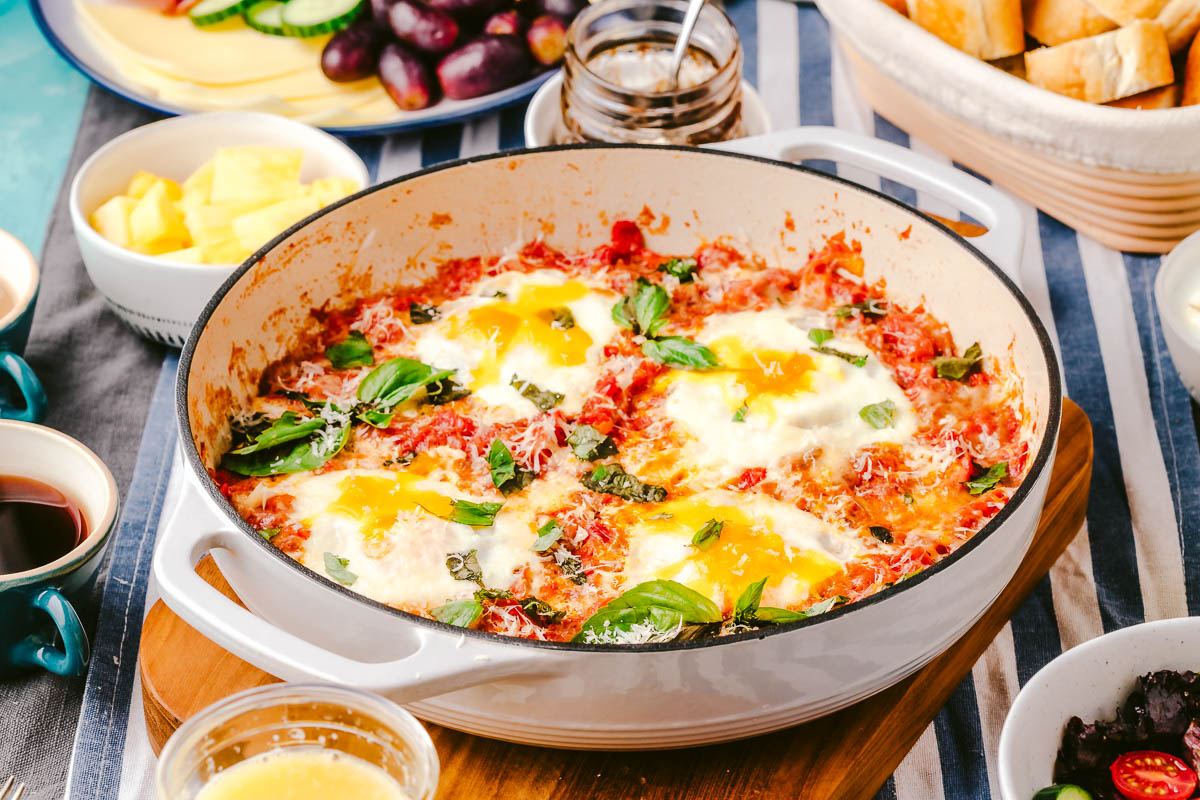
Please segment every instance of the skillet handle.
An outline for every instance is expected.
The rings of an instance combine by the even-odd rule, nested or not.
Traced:
[[[209,550],[242,550],[244,531],[211,529],[219,525],[193,489],[185,489],[172,515],[160,533],[153,561],[154,575],[165,602],[176,614],[206,637],[255,666],[286,681],[324,681],[376,692],[402,704],[516,675],[526,678],[547,675],[557,671],[554,655],[537,649],[502,645],[451,632],[444,632],[398,621],[396,626],[414,641],[415,650],[402,658],[383,662],[363,662],[334,653],[279,628],[225,596],[198,576],[193,567]]]
[[[824,126],[807,126],[713,145],[711,149],[718,149],[792,162],[813,159],[824,159],[849,164],[931,194],[972,216],[988,229],[987,234],[967,240],[994,262],[1019,287],[1019,271],[1024,238],[1024,225],[1019,209],[1009,197],[991,186],[954,167],[938,163],[901,146],[858,134]]]

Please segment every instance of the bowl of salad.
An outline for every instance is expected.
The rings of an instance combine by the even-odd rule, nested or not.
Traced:
[[[1069,650],[1050,662],[1025,685],[1011,708],[1002,731],[999,749],[999,780],[1003,800],[1186,800],[1197,797],[1197,774],[1200,770],[1200,673],[1200,618],[1183,618],[1146,623],[1115,631]]]

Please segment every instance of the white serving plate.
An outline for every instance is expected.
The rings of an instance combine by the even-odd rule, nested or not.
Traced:
[[[127,80],[116,65],[99,49],[95,46],[78,20],[74,0],[30,0],[33,16],[43,34],[60,55],[91,80],[106,89],[139,105],[169,115],[194,113],[199,110],[165,102],[147,93]],[[355,125],[323,124],[319,117],[302,120],[332,133],[349,136],[380,135],[411,131],[433,126],[461,122],[523,101],[558,71],[548,71],[517,85],[485,96],[466,100],[444,99],[434,106],[416,111],[397,110],[394,118],[383,122]],[[259,109],[247,108],[241,110],[254,111]]]

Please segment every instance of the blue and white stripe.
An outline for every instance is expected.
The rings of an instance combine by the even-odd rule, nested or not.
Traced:
[[[1019,686],[1057,653],[1104,632],[1141,621],[1200,612],[1200,453],[1191,403],[1168,357],[1151,293],[1159,258],[1127,256],[1108,250],[1021,202],[1027,229],[1022,274],[1024,288],[1058,346],[1068,394],[1087,411],[1094,428],[1096,456],[1087,521],[1080,535],[996,639],[879,794],[880,800],[971,800],[996,795],[995,757],[1000,725]],[[152,592],[147,589],[150,542],[166,495],[172,453],[174,357],[167,357],[147,422],[133,486],[113,548],[112,570],[104,594],[101,624],[73,758],[70,798],[146,797],[152,757],[145,738],[135,664],[137,634]],[[843,56],[830,50],[830,31],[818,11],[779,0],[733,0],[727,8],[743,36],[746,76],[759,90],[777,129],[802,124],[827,124],[884,138],[945,162],[946,158],[874,114],[857,93]],[[461,125],[450,125],[416,134],[353,142],[380,181],[447,159],[521,146],[523,108],[519,107]],[[844,166],[839,173],[936,213],[956,216],[958,211],[908,188]]]

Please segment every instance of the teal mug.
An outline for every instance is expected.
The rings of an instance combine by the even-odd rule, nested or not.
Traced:
[[[37,263],[27,248],[14,237],[0,230],[0,419],[12,419],[28,422],[40,422],[45,416],[47,400],[43,387],[33,371],[22,357],[26,346],[33,318],[39,283],[39,271]],[[10,377],[24,401],[22,405],[13,404],[6,399],[4,374]]]
[[[66,435],[41,425],[0,419],[0,480],[6,477],[32,479],[57,489],[78,507],[87,525],[87,536],[72,549],[49,563],[22,571],[0,574],[0,677],[39,667],[60,675],[82,675],[89,657],[88,640],[74,604],[86,600],[117,520],[119,498],[114,478],[100,459],[86,447]]]

